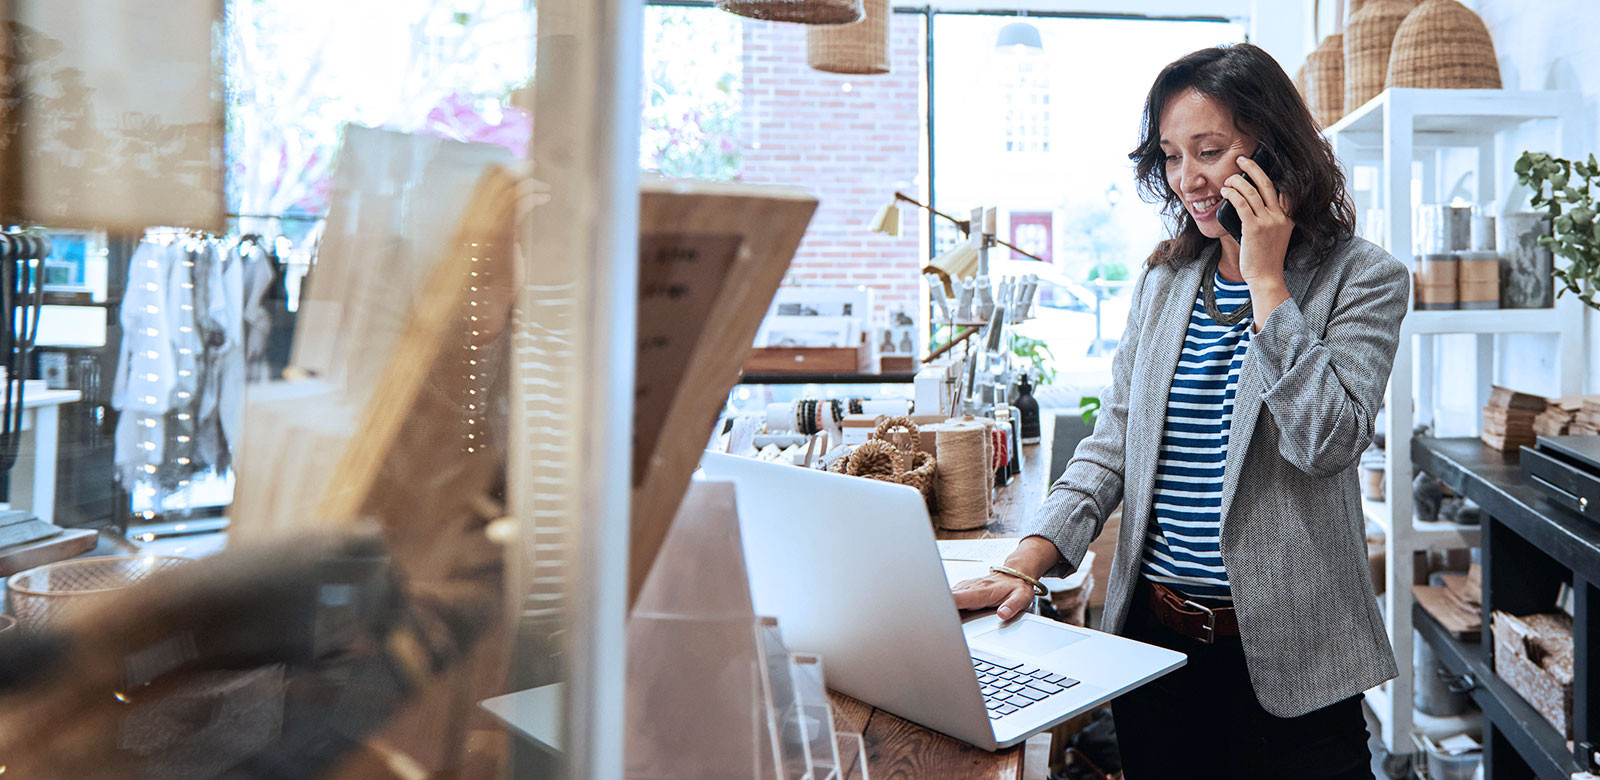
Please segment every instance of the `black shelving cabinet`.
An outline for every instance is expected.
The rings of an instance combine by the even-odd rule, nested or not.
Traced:
[[[1591,671],[1590,653],[1599,646],[1595,634],[1600,603],[1600,526],[1556,505],[1523,478],[1518,454],[1497,451],[1474,439],[1416,437],[1410,445],[1413,467],[1431,474],[1483,507],[1485,519],[1482,531],[1483,641],[1469,644],[1455,640],[1419,605],[1413,610],[1414,624],[1452,674],[1470,675],[1475,682],[1471,695],[1485,714],[1485,777],[1489,780],[1523,779],[1566,780],[1574,773],[1590,766],[1600,726],[1600,694]],[[1498,610],[1518,615],[1554,611],[1558,590],[1564,582],[1574,587],[1574,642],[1573,743],[1569,742],[1532,707],[1493,672],[1492,611]]]

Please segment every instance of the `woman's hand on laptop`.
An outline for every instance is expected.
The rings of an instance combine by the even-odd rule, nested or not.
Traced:
[[[1034,597],[1033,587],[1019,578],[999,573],[992,573],[984,577],[961,581],[951,589],[958,609],[965,610],[985,609],[998,606],[997,614],[1005,621],[1026,610]]]
[[[992,572],[987,576],[961,581],[951,589],[957,608],[963,610],[976,610],[998,607],[997,614],[1003,620],[1008,620],[1026,610],[1035,596],[1033,586],[1024,579],[999,572]],[[1061,556],[1053,543],[1043,537],[1030,536],[1022,539],[1015,550],[1006,559],[1005,565],[1037,578],[1061,561]]]

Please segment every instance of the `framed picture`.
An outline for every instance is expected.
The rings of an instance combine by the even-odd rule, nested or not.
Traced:
[[[917,350],[915,329],[915,325],[896,325],[883,328],[874,341],[877,353],[881,356],[914,356]]]
[[[856,318],[837,316],[784,316],[780,317],[769,317],[763,328],[763,340],[758,340],[757,346],[774,347],[852,347],[859,341],[860,327]]]
[[[757,335],[754,345],[760,347],[793,346],[854,346],[866,328],[873,307],[873,290],[865,287],[811,287],[789,286],[779,288]]]
[[[778,289],[768,316],[797,317],[852,317],[864,322],[871,314],[873,302],[872,289],[864,287],[808,287],[791,286]]]

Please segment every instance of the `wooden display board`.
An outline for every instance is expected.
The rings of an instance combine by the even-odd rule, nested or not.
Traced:
[[[818,204],[815,197],[798,189],[711,182],[672,182],[647,180],[641,192],[639,289],[632,479],[629,604],[635,603],[719,412],[739,376],[761,322]]]

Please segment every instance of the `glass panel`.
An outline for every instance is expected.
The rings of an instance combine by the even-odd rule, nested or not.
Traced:
[[[607,161],[617,178],[550,165],[544,186],[527,179],[536,29],[532,0],[82,0],[8,0],[0,5],[9,101],[0,115],[6,224],[0,235],[0,378],[0,573],[9,588],[0,644],[9,654],[0,699],[0,772],[32,777],[392,776],[562,777],[568,763],[521,735],[567,733],[588,775],[620,775],[595,755],[621,753],[618,744],[585,745],[593,729],[565,729],[570,711],[620,728],[621,649],[590,652],[603,622],[620,641],[623,593],[575,592],[567,571],[624,568],[620,549],[582,536],[585,523],[615,540],[626,535],[626,492],[602,497],[592,481],[571,480],[584,438],[619,456],[585,462],[589,474],[626,469],[626,435],[604,415],[628,403],[607,366],[630,366],[632,287],[616,269],[634,267],[636,52],[613,44],[638,35],[635,3],[549,0],[551,16],[587,35],[587,56],[625,59],[624,102],[558,97],[607,91],[583,72],[549,69],[545,157]],[[533,690],[533,722],[506,725],[479,712],[479,701]],[[530,421],[530,376],[560,385],[560,427]],[[571,218],[599,200],[622,206],[586,221]],[[534,206],[554,211],[545,231],[531,229]],[[592,224],[613,244],[582,243]],[[567,26],[545,32],[557,42],[573,37]],[[574,600],[593,610],[570,620]],[[604,127],[625,116],[620,136]]]

